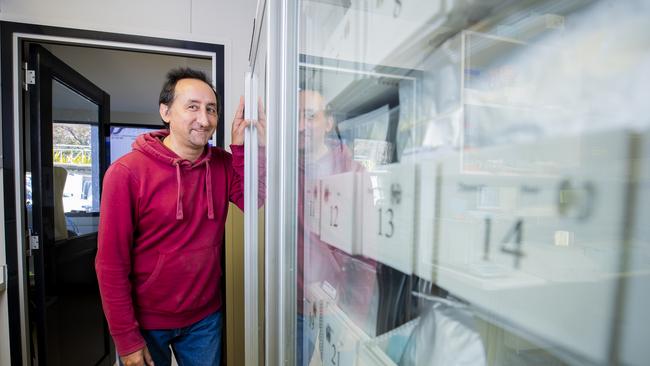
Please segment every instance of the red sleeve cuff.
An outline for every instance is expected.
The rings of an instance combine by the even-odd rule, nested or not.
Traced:
[[[114,342],[119,356],[125,356],[141,349],[146,346],[146,342],[138,329],[134,329],[134,330],[117,335],[113,335]]]
[[[245,146],[244,144],[240,145],[231,144],[230,146],[232,154],[239,154],[243,155],[245,151]],[[259,146],[258,151],[259,155],[261,156],[265,156],[266,152],[266,147],[264,146]]]
[[[231,151],[233,155],[239,155],[243,156],[245,151],[244,149],[244,145],[239,145],[231,144],[230,147]]]

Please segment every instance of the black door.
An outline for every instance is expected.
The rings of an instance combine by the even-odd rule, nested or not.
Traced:
[[[30,311],[32,358],[37,365],[111,365],[115,362],[114,350],[102,310],[93,261],[97,250],[97,231],[102,177],[108,162],[106,139],[109,120],[109,95],[49,52],[45,47],[37,44],[25,44],[29,70],[33,71],[34,85],[28,85],[25,111],[29,122],[25,137],[26,151],[26,195],[28,223],[34,243],[29,259],[30,291]]]

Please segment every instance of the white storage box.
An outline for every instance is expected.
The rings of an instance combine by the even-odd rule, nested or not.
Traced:
[[[438,162],[428,161],[419,164],[419,180],[415,183],[418,188],[415,203],[418,208],[417,225],[417,241],[413,272],[419,277],[428,281],[433,282],[434,264],[434,236],[436,232],[436,219],[435,215],[438,200],[437,193],[438,185],[439,166]]]
[[[437,261],[435,277],[438,285],[532,333],[597,362],[605,362],[615,308],[613,299],[617,297],[617,282],[625,228],[627,183],[629,166],[629,147],[633,137],[626,131],[609,132],[575,137],[559,138],[539,143],[478,150],[451,158],[442,163],[439,227],[440,232],[434,248]]]
[[[414,244],[416,205],[415,206],[416,178],[417,173],[415,164],[391,164],[377,167],[375,171],[364,173],[363,178],[363,186],[362,190],[363,202],[362,254],[392,267],[406,274],[411,274],[413,270]]]
[[[637,178],[635,184],[634,202],[631,210],[634,223],[628,227],[630,231],[630,243],[626,273],[626,287],[623,312],[622,335],[620,340],[622,364],[631,365],[639,365],[646,364],[650,358],[650,348],[647,341],[650,337],[650,328],[647,321],[641,321],[647,318],[647,313],[650,308],[650,224],[650,173],[650,132],[646,132],[642,136],[637,154]]]
[[[321,181],[321,209],[320,232],[321,240],[350,254],[360,254],[359,241],[357,238],[357,228],[360,212],[358,209],[357,179],[358,173],[352,172],[323,177]]]
[[[305,181],[304,211],[305,210],[304,216],[305,218],[304,222],[307,229],[318,236],[320,232],[321,204],[320,188],[321,184],[321,180],[313,180]]]
[[[335,302],[335,293],[330,285],[326,282],[318,282],[305,286],[305,300],[303,312],[304,315],[303,334],[308,345],[313,345],[313,353],[304,355],[305,358],[312,358],[319,352],[322,347],[323,311],[324,307],[328,307]],[[310,348],[307,346],[303,352]]]
[[[330,303],[325,303],[323,309],[323,325],[321,333],[322,340],[321,345],[322,365],[335,366],[343,365],[347,366],[364,365],[357,362],[359,343],[370,339],[367,335],[348,318],[348,316],[335,305]]]

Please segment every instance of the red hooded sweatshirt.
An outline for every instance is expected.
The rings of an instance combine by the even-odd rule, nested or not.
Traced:
[[[220,294],[221,260],[225,224],[229,201],[243,209],[244,146],[231,145],[232,154],[218,148],[208,147],[196,162],[191,162],[181,158],[163,144],[162,139],[170,132],[163,130],[139,136],[133,144],[133,150],[112,164],[105,174],[102,193],[98,240],[98,251],[95,264],[105,315],[119,354],[126,355],[144,347],[145,343],[139,329],[167,329],[187,326],[220,309],[222,301]]]

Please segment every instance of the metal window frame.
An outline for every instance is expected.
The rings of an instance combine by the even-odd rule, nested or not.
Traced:
[[[245,300],[244,309],[245,317],[244,321],[245,347],[245,365],[259,365],[259,359],[259,303],[258,270],[259,266],[258,213],[258,138],[255,124],[245,129],[245,142],[244,213],[244,292]],[[257,78],[255,74],[247,71],[245,79],[245,119],[251,121],[257,121]]]
[[[298,124],[296,123],[298,114],[298,38],[299,21],[298,16],[299,2],[290,0],[268,0],[267,41],[268,57],[268,94],[267,132],[269,144],[267,148],[267,162],[273,162],[273,167],[267,170],[267,191],[273,193],[267,196],[266,209],[265,304],[266,319],[265,340],[265,359],[268,365],[295,365],[296,337],[296,276],[297,200],[298,178],[297,174],[298,140]]]

